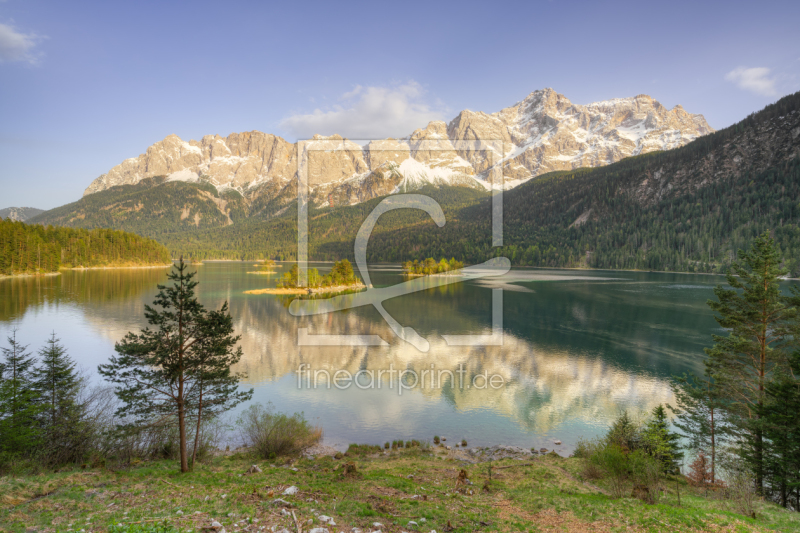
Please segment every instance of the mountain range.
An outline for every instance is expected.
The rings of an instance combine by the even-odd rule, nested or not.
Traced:
[[[346,152],[322,154],[322,164],[309,164],[312,199],[309,215],[309,248],[312,259],[351,258],[354,235],[369,212],[387,194],[416,189],[437,199],[445,211],[447,224],[440,229],[422,213],[404,209],[383,216],[373,232],[368,253],[370,261],[397,261],[446,254],[474,264],[496,255],[506,255],[517,265],[722,272],[759,231],[772,230],[794,275],[800,274],[800,189],[800,93],[788,96],[722,131],[712,131],[701,115],[690,115],[678,107],[668,110],[644,96],[576,107],[552,90],[534,92],[521,103],[492,115],[464,111],[448,124],[434,122],[404,139],[375,141]],[[267,136],[283,156],[257,156],[253,133],[223,138],[206,138],[194,148],[195,159],[167,157],[164,145],[124,163],[97,179],[80,201],[38,215],[32,222],[87,227],[112,227],[136,232],[163,242],[175,256],[185,254],[196,258],[293,259],[296,253],[296,167],[292,167],[292,145],[276,137]],[[507,179],[504,197],[504,247],[491,247],[490,202],[486,180],[488,164],[478,149],[414,153],[419,139],[445,141],[451,137],[480,146],[482,139],[499,137],[504,143],[502,158],[496,159]],[[221,163],[247,159],[234,171]],[[166,141],[184,144],[176,137]]]
[[[336,153],[313,153],[309,158],[309,172],[312,195],[318,205],[333,200],[337,204],[353,204],[381,195],[430,183],[487,187],[486,177],[490,168],[498,165],[502,168],[506,189],[549,171],[601,166],[634,155],[681,146],[713,130],[701,115],[687,113],[681,106],[668,109],[647,95],[597,102],[585,106],[574,104],[551,88],[532,92],[521,102],[492,114],[463,110],[451,122],[433,122],[403,138],[353,142],[336,135],[312,139],[341,141],[348,151]],[[144,154],[125,160],[92,182],[83,195],[88,195],[120,185],[134,185],[147,178],[162,176],[167,181],[208,182],[218,190],[235,190],[246,198],[273,197],[288,186],[292,188],[297,176],[297,145],[274,135],[253,131],[226,136],[208,135],[199,140],[186,141],[173,134],[149,147]],[[485,151],[489,145],[484,141],[495,141],[493,161]],[[434,150],[424,149],[434,144]]]

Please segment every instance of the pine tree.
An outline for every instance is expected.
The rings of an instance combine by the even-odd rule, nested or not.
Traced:
[[[800,352],[794,352],[789,364],[789,371],[782,374],[774,381],[766,386],[766,403],[759,409],[763,430],[763,435],[766,442],[764,454],[764,468],[767,484],[782,506],[787,508],[791,494],[795,496],[797,509],[800,510]]]
[[[680,435],[670,431],[666,410],[663,405],[659,404],[653,410],[650,418],[645,425],[641,433],[642,446],[647,453],[657,459],[665,472],[673,472],[677,470],[680,462],[683,458],[683,454],[680,450]]]
[[[39,351],[40,365],[35,368],[32,374],[33,383],[38,392],[39,398],[43,408],[42,417],[47,425],[53,428],[57,425],[59,418],[76,407],[77,388],[79,379],[75,369],[76,364],[70,357],[53,332],[47,342],[46,346]]]
[[[240,360],[243,354],[241,348],[235,346],[240,337],[234,335],[233,323],[226,302],[219,311],[209,311],[202,323],[199,344],[194,352],[190,377],[194,384],[190,392],[192,408],[197,411],[195,437],[191,459],[193,467],[196,460],[203,421],[212,419],[241,402],[251,400],[253,390],[238,392],[238,382],[247,376],[243,374],[232,374],[230,368]]]
[[[69,356],[57,337],[52,333],[45,346],[39,351],[40,363],[32,372],[33,384],[37,392],[41,408],[40,416],[42,432],[43,459],[55,464],[81,460],[87,441],[86,422],[84,418],[84,409],[78,398],[80,379],[75,369],[76,364]]]
[[[12,453],[22,453],[31,451],[38,445],[40,434],[37,417],[41,410],[36,389],[32,382],[32,373],[34,361],[30,354],[26,351],[28,347],[20,344],[16,338],[16,329],[7,339],[9,347],[0,349],[3,355],[2,370],[2,380],[0,384],[0,449]]]
[[[639,427],[631,419],[627,411],[623,411],[613,423],[606,436],[606,442],[610,445],[618,445],[626,454],[638,448],[640,444],[640,436]]]
[[[716,483],[716,463],[717,449],[724,443],[726,436],[722,413],[723,403],[719,396],[718,388],[714,386],[713,381],[707,377],[685,376],[672,378],[671,387],[676,399],[676,406],[667,405],[669,409],[676,415],[675,427],[683,432],[681,436],[688,441],[685,448],[694,453],[708,457],[712,484]]]
[[[780,291],[779,280],[788,272],[780,266],[780,256],[768,232],[758,236],[749,252],[739,251],[740,262],[733,263],[726,279],[732,290],[717,286],[714,291],[719,301],[709,301],[708,305],[720,315],[715,318],[722,327],[730,331],[727,337],[713,335],[715,345],[706,351],[708,358],[706,366],[720,393],[728,399],[727,410],[742,432],[747,446],[747,458],[752,466],[759,491],[763,491],[763,432],[759,422],[759,412],[765,404],[765,389],[775,373],[786,361],[786,344],[790,336],[790,323],[797,315],[796,310],[788,306]]]
[[[236,392],[236,384],[243,374],[231,374],[230,368],[240,360],[242,351],[232,349],[239,338],[233,336],[232,319],[228,313],[227,303],[218,311],[208,312],[197,300],[193,291],[197,284],[182,258],[167,278],[174,283],[170,286],[158,285],[159,292],[153,304],[161,309],[145,306],[145,318],[156,329],[145,328],[137,334],[130,332],[114,347],[118,355],[110,357],[110,363],[99,366],[99,373],[117,385],[115,392],[124,405],[117,411],[119,416],[132,416],[136,425],[146,425],[178,420],[181,472],[189,472],[186,421],[196,409],[199,428],[204,412],[220,413],[252,397],[252,391]]]

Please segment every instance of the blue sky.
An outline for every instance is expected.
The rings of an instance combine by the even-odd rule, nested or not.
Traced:
[[[362,136],[404,135],[436,118],[448,120],[464,108],[492,112],[516,103],[534,90],[550,86],[577,104],[646,93],[670,107],[680,103],[688,112],[702,113],[714,128],[725,127],[786,94],[800,90],[800,2],[475,2],[163,2],[63,2],[0,0],[0,206],[54,207],[78,199],[87,185],[99,175],[173,132],[185,139],[254,130],[279,134],[290,140],[316,132]]]

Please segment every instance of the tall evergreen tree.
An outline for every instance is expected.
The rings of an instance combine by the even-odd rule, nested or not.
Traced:
[[[795,308],[789,306],[780,291],[779,281],[787,272],[781,265],[780,254],[768,232],[757,237],[750,252],[739,251],[739,261],[733,264],[727,278],[730,290],[717,285],[715,291],[718,301],[709,300],[708,305],[719,315],[715,317],[720,326],[730,331],[728,336],[713,335],[714,347],[705,350],[708,356],[706,365],[720,392],[729,400],[727,410],[742,431],[745,438],[748,459],[753,468],[758,489],[763,490],[763,460],[764,446],[763,431],[759,422],[759,413],[765,404],[765,389],[777,370],[786,363],[786,345],[791,333],[790,323],[797,315]]]
[[[145,309],[145,316],[153,329],[145,328],[137,334],[130,332],[114,347],[118,355],[110,357],[110,363],[99,366],[99,373],[117,385],[116,392],[123,405],[117,413],[122,416],[133,416],[137,425],[176,419],[178,424],[181,472],[189,472],[189,460],[187,450],[187,419],[197,410],[198,423],[202,420],[203,411],[218,413],[231,408],[252,396],[252,391],[236,392],[236,384],[244,375],[231,373],[231,366],[237,363],[242,355],[241,350],[233,350],[238,337],[233,336],[233,327],[226,303],[219,311],[208,312],[197,300],[193,291],[199,282],[193,280],[195,274],[188,271],[182,258],[168,276],[172,286],[158,285],[159,292],[153,304],[161,309],[147,305]]]
[[[7,339],[9,346],[0,349],[3,355],[2,371],[2,380],[0,380],[0,448],[9,453],[23,453],[31,451],[38,443],[39,435],[37,416],[41,410],[37,392],[32,381],[32,373],[34,361],[26,347],[16,340],[16,329]]]
[[[88,437],[84,409],[79,400],[80,377],[75,369],[76,365],[53,332],[45,345],[39,352],[39,363],[32,373],[33,385],[36,390],[41,407],[40,417],[42,432],[42,460],[57,464],[71,461],[76,462],[82,460]]]
[[[232,374],[230,368],[240,360],[243,354],[241,348],[235,346],[240,337],[234,335],[233,324],[226,301],[220,310],[208,312],[202,324],[202,331],[198,338],[199,345],[195,351],[190,375],[193,385],[190,391],[191,405],[196,414],[195,438],[191,458],[193,466],[196,459],[202,430],[202,422],[213,418],[236,405],[251,398],[253,391],[238,391],[238,382],[245,374]]]
[[[75,369],[76,365],[53,332],[47,342],[46,346],[39,351],[40,363],[32,372],[33,385],[37,389],[39,398],[43,408],[42,417],[46,425],[53,427],[57,425],[59,418],[63,418],[65,412],[75,409],[79,378]]]
[[[794,496],[795,509],[800,511],[800,352],[795,352],[789,362],[789,371],[783,373],[774,381],[766,386],[766,403],[760,408],[758,413],[762,421],[763,435],[766,440],[764,459],[764,469],[768,487],[773,496],[784,507],[788,507],[791,497]]]
[[[710,459],[710,481],[713,485],[716,481],[716,464],[717,450],[724,442],[726,437],[724,419],[722,411],[724,405],[717,387],[708,376],[701,377],[685,375],[681,377],[674,377],[671,386],[676,399],[676,406],[667,406],[676,416],[675,427],[682,432],[682,436],[687,442],[685,448],[696,454],[702,454]]]

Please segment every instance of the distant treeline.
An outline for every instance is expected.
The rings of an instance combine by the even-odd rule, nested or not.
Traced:
[[[96,229],[90,230],[27,224],[6,219],[0,221],[0,275],[44,273],[56,272],[63,267],[132,266],[152,264],[166,264],[170,262],[170,254],[164,246],[150,239],[126,232],[106,229]]]

